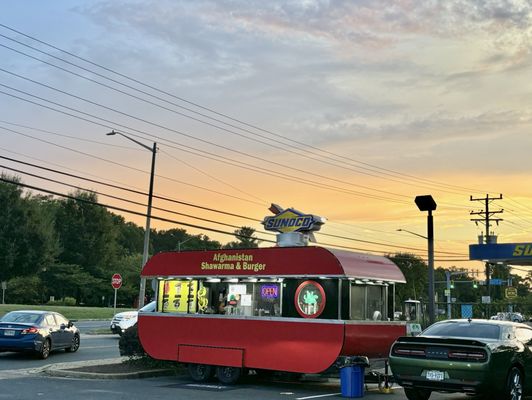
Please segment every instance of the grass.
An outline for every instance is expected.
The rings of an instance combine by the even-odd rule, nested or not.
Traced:
[[[0,317],[8,312],[18,310],[48,310],[58,312],[64,315],[68,319],[76,320],[107,319],[111,319],[115,313],[114,308],[96,307],[61,306],[52,305],[31,305],[9,304],[0,304]],[[131,310],[131,308],[117,308],[116,312]]]

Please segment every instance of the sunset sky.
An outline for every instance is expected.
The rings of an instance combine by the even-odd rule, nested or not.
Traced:
[[[260,238],[272,239],[257,221],[265,218],[271,202],[328,218],[317,243],[379,254],[412,252],[426,259],[426,240],[398,229],[426,235],[426,213],[416,209],[414,196],[431,194],[439,205],[434,213],[436,266],[482,268],[482,263],[468,261],[468,247],[486,228],[472,222],[470,212],[484,210],[484,203],[469,198],[503,197],[489,205],[503,221],[492,227],[500,242],[530,242],[532,229],[532,7],[528,1],[174,1],[22,1],[7,0],[0,3],[0,157],[3,173],[19,175],[24,183],[66,194],[74,189],[49,179],[101,192],[99,202],[143,213],[147,197],[26,165],[20,161],[144,192],[148,190],[151,153],[121,136],[106,136],[113,128],[149,146],[158,142],[154,193],[179,202],[154,199],[154,215],[200,228],[152,220],[155,229],[184,228],[191,234],[203,233],[226,244],[235,237],[206,230],[215,229],[231,233],[242,224],[256,229]],[[144,217],[122,213],[125,218],[144,226]],[[134,204],[106,197],[105,193],[140,203]]]

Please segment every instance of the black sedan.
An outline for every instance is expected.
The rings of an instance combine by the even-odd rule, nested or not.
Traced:
[[[7,312],[0,320],[0,351],[25,352],[33,352],[37,354],[39,358],[46,359],[53,350],[64,349],[68,352],[74,352],[78,350],[80,345],[80,333],[77,327],[73,325],[72,321],[67,320],[64,316],[56,312],[28,310]]]
[[[446,320],[432,325],[416,337],[401,337],[393,345],[390,352],[390,364],[395,381],[402,385],[409,400],[428,400],[432,391],[451,392],[461,392],[469,394],[481,394],[499,400],[521,400],[524,394],[532,394],[532,328],[527,325],[508,321],[488,320]]]

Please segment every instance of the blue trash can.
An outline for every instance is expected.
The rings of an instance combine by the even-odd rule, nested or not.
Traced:
[[[341,393],[342,397],[355,398],[359,398],[363,397],[364,393],[364,365],[348,365],[350,366],[345,366],[340,369],[340,373]]]

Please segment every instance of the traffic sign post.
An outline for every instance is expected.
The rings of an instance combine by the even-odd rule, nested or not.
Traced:
[[[1,282],[2,296],[2,304],[5,304],[5,291],[7,288],[7,281],[3,281]]]
[[[111,282],[112,286],[114,289],[114,313],[116,313],[117,289],[118,290],[122,285],[122,278],[120,274],[117,273],[113,274]]]

